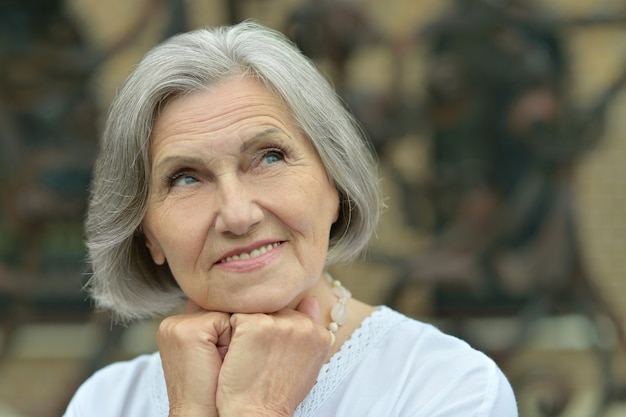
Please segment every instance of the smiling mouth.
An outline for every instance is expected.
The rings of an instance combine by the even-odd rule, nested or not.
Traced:
[[[280,242],[274,242],[253,250],[250,252],[242,253],[235,255],[226,257],[218,262],[221,263],[225,263],[245,259],[249,259],[254,258],[260,256],[273,249],[280,245]]]

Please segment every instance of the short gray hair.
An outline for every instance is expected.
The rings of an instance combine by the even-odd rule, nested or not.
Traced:
[[[340,216],[331,231],[327,265],[353,260],[362,253],[377,224],[382,204],[376,165],[372,151],[361,130],[330,85],[311,62],[288,40],[280,33],[252,22],[246,22],[233,26],[197,30],[172,37],[150,51],[131,74],[112,104],[106,123],[94,172],[86,224],[87,249],[93,273],[86,287],[99,308],[111,310],[123,321],[162,315],[179,305],[185,297],[166,264],[159,266],[153,262],[141,231],[141,224],[146,212],[150,180],[150,136],[159,109],[171,100],[193,92],[207,89],[228,78],[241,74],[258,78],[287,104],[300,128],[315,147],[340,196]]]

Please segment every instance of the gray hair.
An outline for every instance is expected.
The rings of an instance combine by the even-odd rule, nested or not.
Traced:
[[[175,36],[152,49],[131,74],[112,104],[106,123],[95,167],[86,224],[87,249],[93,273],[86,287],[99,308],[112,310],[118,318],[125,321],[165,314],[180,304],[185,297],[166,264],[159,266],[154,263],[145,244],[141,224],[146,212],[150,180],[150,135],[159,110],[169,101],[193,92],[207,89],[230,77],[242,74],[260,79],[272,91],[286,102],[300,128],[315,147],[340,196],[340,216],[331,231],[327,265],[353,260],[362,253],[377,224],[382,205],[379,183],[374,157],[357,123],[345,108],[334,90],[311,62],[288,40],[280,33],[251,22],[246,22],[234,26],[197,30]]]

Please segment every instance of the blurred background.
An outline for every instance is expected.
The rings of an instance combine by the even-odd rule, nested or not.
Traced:
[[[366,259],[355,264],[335,267],[333,271],[358,298],[374,304],[387,304],[411,316],[434,323],[491,355],[509,376],[518,397],[521,416],[626,416],[626,250],[626,0],[235,0],[1,0],[0,5],[0,417],[49,417],[61,415],[72,393],[89,374],[107,363],[154,351],[157,320],[119,327],[105,314],[93,312],[81,288],[89,271],[84,259],[82,227],[91,168],[102,123],[116,90],[148,49],[170,35],[198,27],[232,23],[250,18],[285,32],[322,69],[363,124],[377,152],[388,207]]]

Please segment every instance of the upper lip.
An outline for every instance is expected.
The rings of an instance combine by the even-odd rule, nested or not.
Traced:
[[[244,253],[249,253],[256,249],[258,249],[269,244],[276,243],[282,243],[282,240],[272,239],[267,239],[269,240],[257,241],[249,245],[245,246],[238,247],[222,254],[220,256],[215,263],[219,263],[226,258],[230,257]]]

